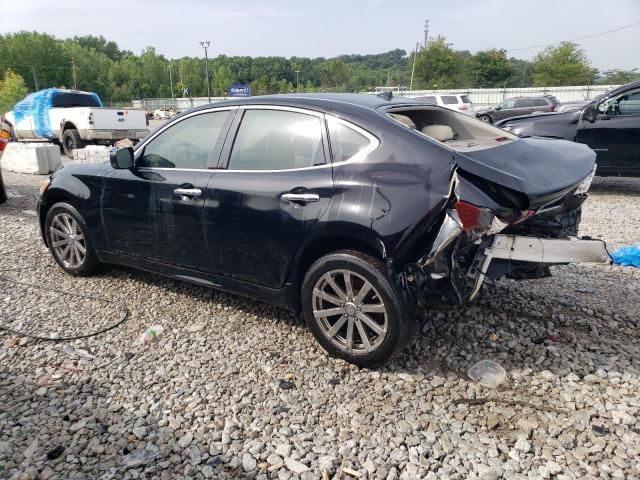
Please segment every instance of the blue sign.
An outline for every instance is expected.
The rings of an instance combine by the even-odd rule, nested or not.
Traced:
[[[251,90],[250,85],[246,84],[247,85],[239,84],[234,84],[229,87],[229,97],[251,97]]]

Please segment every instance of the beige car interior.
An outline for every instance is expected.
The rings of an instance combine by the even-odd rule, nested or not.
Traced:
[[[389,116],[406,127],[417,131],[433,140],[443,143],[455,150],[470,151],[495,147],[513,140],[519,137],[498,128],[465,115],[438,107],[410,107],[395,109],[389,112]]]

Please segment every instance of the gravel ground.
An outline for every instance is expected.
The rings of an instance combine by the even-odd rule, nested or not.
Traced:
[[[89,339],[61,343],[39,342],[0,332],[0,478],[98,479],[121,478],[320,479],[322,468],[337,479],[343,466],[368,479],[425,478],[429,479],[640,478],[640,270],[613,266],[570,266],[553,268],[554,278],[523,282],[501,281],[494,287],[485,287],[478,301],[464,308],[434,312],[408,351],[378,370],[361,369],[326,356],[298,319],[286,312],[260,303],[139,272],[115,267],[89,279],[75,279],[59,270],[40,242],[33,209],[40,177],[4,173],[11,198],[0,210],[0,276],[104,299],[88,299],[0,281],[0,311],[8,324],[39,335],[66,336],[100,330],[118,321],[126,304],[130,318],[118,328]],[[605,238],[612,248],[640,241],[640,179],[595,179],[591,198],[584,209],[582,234]],[[493,359],[507,369],[507,380],[495,390],[485,388],[467,378],[468,367],[483,359]],[[139,343],[140,334],[151,325],[163,325],[164,331],[151,346]],[[129,466],[137,454],[149,456],[145,465]]]

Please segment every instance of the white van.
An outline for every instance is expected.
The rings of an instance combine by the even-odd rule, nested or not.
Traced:
[[[414,98],[418,100],[428,103],[441,106],[470,116],[475,117],[475,113],[473,105],[468,94],[433,94]]]

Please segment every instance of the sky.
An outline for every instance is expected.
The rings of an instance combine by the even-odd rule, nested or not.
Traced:
[[[103,36],[118,43],[119,47],[139,53],[147,46],[154,46],[157,52],[171,58],[203,55],[199,41],[211,40],[210,56],[220,55],[330,57],[342,54],[380,53],[398,48],[410,51],[424,38],[424,19],[430,20],[429,36],[444,35],[455,49],[475,51],[491,48],[507,49],[509,56],[531,59],[541,48],[515,50],[526,47],[549,44],[603,32],[634,23],[640,23],[640,0],[462,0],[323,0],[310,2],[301,0],[133,0],[65,0],[54,2],[54,8],[50,0],[0,0],[0,34],[23,30],[45,32],[60,38],[91,34]],[[578,41],[594,67],[603,71],[614,68],[629,69],[640,68],[640,25],[616,32]]]

